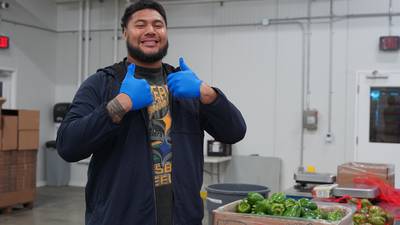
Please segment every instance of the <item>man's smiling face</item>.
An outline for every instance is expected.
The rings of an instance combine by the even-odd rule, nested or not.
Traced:
[[[162,59],[166,55],[168,47],[168,42],[167,31],[165,22],[163,18],[156,10],[150,9],[144,9],[136,12],[132,15],[124,31],[124,36],[127,42],[128,54],[133,58],[140,61],[150,63],[158,61]]]

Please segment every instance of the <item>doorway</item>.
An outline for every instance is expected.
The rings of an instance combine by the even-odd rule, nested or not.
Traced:
[[[16,75],[15,71],[8,69],[4,69],[0,67],[0,84],[1,90],[0,94],[6,99],[6,102],[4,103],[2,108],[11,109],[15,109],[16,107]]]
[[[389,163],[395,165],[395,178],[396,176],[395,187],[400,188],[400,72],[392,72],[366,71],[357,73],[356,121],[355,134],[356,134],[355,161],[361,162],[382,163]]]

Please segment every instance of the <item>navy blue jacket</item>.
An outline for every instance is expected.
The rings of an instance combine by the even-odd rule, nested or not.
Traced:
[[[117,95],[117,89],[112,87],[120,84],[112,67],[108,67],[89,77],[80,87],[67,114],[58,131],[57,140],[57,149],[62,158],[70,162],[75,162],[86,158],[92,155],[88,171],[88,181],[86,187],[86,225],[156,225],[155,201],[152,160],[147,133],[147,127],[148,119],[146,109],[130,112],[126,114],[120,124],[113,123],[106,109],[106,105],[110,98]],[[203,205],[199,194],[203,180],[203,147],[204,129],[218,141],[234,144],[244,137],[246,130],[245,122],[240,112],[225,96],[220,90],[216,89],[218,95],[217,99],[212,103],[208,105],[201,104],[198,100],[191,100],[177,99],[171,96],[170,109],[172,120],[171,136],[173,157],[172,162],[173,167],[172,174],[174,204],[173,215],[174,225],[200,225],[203,217]]]

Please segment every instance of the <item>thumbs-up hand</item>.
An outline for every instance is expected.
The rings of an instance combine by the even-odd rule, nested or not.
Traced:
[[[181,71],[169,74],[167,78],[167,85],[170,92],[175,96],[181,98],[199,98],[200,96],[200,88],[202,81],[198,79],[196,75],[185,63],[183,58],[180,58],[179,61]]]
[[[123,93],[129,96],[129,97],[132,102],[132,109],[130,110],[137,110],[145,107],[153,103],[153,97],[151,91],[150,86],[145,79],[137,79],[134,77],[135,69],[135,65],[131,63],[128,67],[127,72],[123,81],[121,85],[119,93]]]

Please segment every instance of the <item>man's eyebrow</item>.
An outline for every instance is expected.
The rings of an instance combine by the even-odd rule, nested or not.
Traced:
[[[134,23],[143,22],[148,22],[146,20],[142,19],[137,19],[139,20],[135,20]]]
[[[154,23],[161,23],[165,24],[166,23],[162,20],[160,19],[156,19],[149,22]],[[137,19],[139,20],[135,20],[134,23],[142,22],[146,23],[150,21],[143,19]]]

